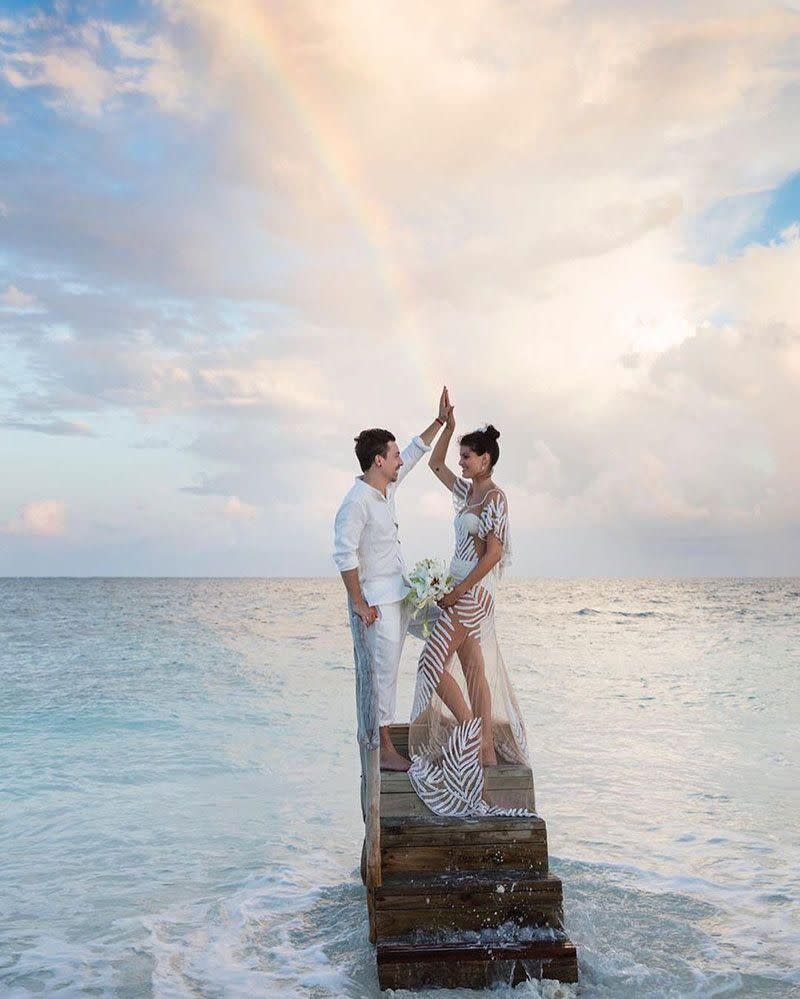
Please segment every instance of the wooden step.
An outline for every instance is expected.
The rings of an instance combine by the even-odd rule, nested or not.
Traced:
[[[546,978],[570,983],[578,980],[577,956],[574,945],[562,934],[555,933],[538,939],[498,942],[471,941],[431,943],[404,940],[377,942],[377,961],[379,985],[381,989],[465,988],[488,988],[502,983],[514,986],[526,980]]]
[[[403,724],[394,724],[389,727],[389,731],[390,737],[395,747],[401,755],[409,758],[409,725],[405,723]],[[514,741],[509,729],[508,722],[504,723],[496,722],[495,732],[496,738],[496,742],[502,744],[503,741]]]
[[[560,879],[548,874],[546,823],[538,816],[520,817],[490,816],[459,820],[435,815],[417,797],[406,774],[382,772],[380,792],[380,841],[382,884],[368,890],[368,908],[376,945],[380,989],[487,988],[500,984],[515,985],[529,979],[548,978],[570,983],[578,981],[577,952],[563,929],[563,893]],[[529,767],[502,764],[485,770],[485,795],[491,802],[508,807],[535,810],[533,778]],[[407,756],[408,726],[392,726],[392,738],[399,751]]]
[[[525,808],[531,810],[535,809],[531,768],[526,766],[506,764],[486,769],[484,787],[486,795],[490,801],[494,792],[497,800],[506,808]],[[400,772],[381,771],[380,816],[393,817],[407,815],[431,815],[430,811],[419,798],[413,788],[407,774]]]
[[[391,740],[394,745],[402,755],[407,756],[408,751],[409,733],[409,726],[406,722],[405,724],[394,724],[389,726],[389,735]]]
[[[480,931],[512,924],[518,927],[538,927],[563,928],[563,895],[561,879],[551,875],[536,876],[527,871],[504,870],[495,873],[474,871],[426,876],[392,876],[384,878],[383,884],[375,888],[373,896],[378,942],[382,939],[403,937],[411,933],[434,934],[451,934],[463,931]]]
[[[381,858],[384,877],[400,874],[419,875],[463,871],[500,870],[509,868],[546,875],[548,868],[546,824],[540,817],[484,817],[472,819],[455,819],[429,814],[425,816],[381,816]]]

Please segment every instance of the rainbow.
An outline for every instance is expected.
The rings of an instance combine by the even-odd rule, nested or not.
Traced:
[[[376,273],[392,318],[405,318],[404,335],[416,341],[416,366],[422,379],[432,369],[427,362],[428,344],[417,332],[407,330],[408,306],[413,300],[412,289],[406,273],[399,265],[394,252],[391,221],[380,202],[368,193],[353,143],[338,121],[315,95],[293,61],[272,13],[270,0],[240,0],[231,11],[231,4],[220,4],[218,0],[198,0],[205,12],[218,20],[222,17],[228,31],[235,25],[237,41],[246,45],[252,50],[255,62],[280,94],[294,120],[301,129],[312,153],[334,192],[355,222],[371,251]]]

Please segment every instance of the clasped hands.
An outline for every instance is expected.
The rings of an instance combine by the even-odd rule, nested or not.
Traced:
[[[365,602],[354,604],[354,611],[361,619],[365,627],[369,627],[378,619],[379,615],[377,607],[369,605]]]
[[[449,391],[445,385],[440,398],[438,418],[442,425],[447,427],[451,430],[455,428],[454,405],[450,402]]]

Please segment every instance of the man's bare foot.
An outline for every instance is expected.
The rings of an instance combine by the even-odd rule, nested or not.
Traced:
[[[407,772],[410,768],[410,761],[406,759],[395,750],[389,751],[381,749],[380,762],[380,769],[385,771],[402,772]]]

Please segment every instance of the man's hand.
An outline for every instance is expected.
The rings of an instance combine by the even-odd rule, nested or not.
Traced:
[[[369,605],[363,600],[354,603],[354,611],[359,616],[366,627],[370,627],[379,616],[377,608]]]

